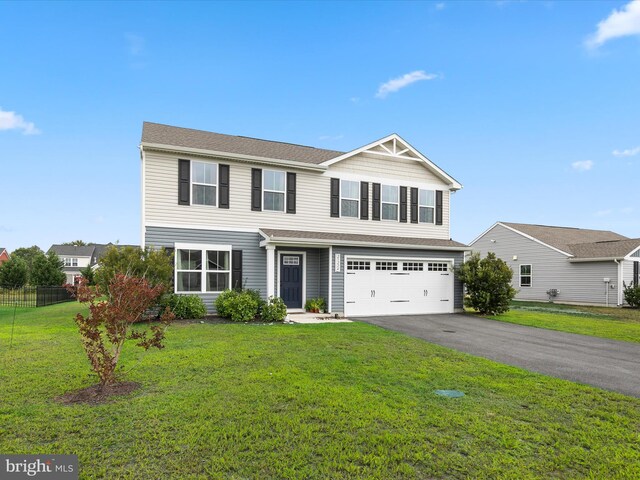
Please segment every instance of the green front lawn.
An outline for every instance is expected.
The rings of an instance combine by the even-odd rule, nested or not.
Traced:
[[[597,307],[568,305],[537,302],[513,302],[512,310],[504,314],[486,317],[494,320],[579,334],[632,342],[640,342],[640,310],[627,308]]]
[[[38,309],[18,310],[12,348],[8,349],[13,310],[0,308],[0,453],[74,453],[80,456],[81,478],[513,478],[640,478],[640,400],[537,374],[460,353],[366,324],[282,325],[183,323],[170,326],[166,350],[146,353],[131,346],[122,360],[128,371],[126,379],[142,383],[141,390],[99,406],[64,406],[52,401],[55,396],[93,383],[72,318],[79,305],[72,303]],[[451,400],[434,395],[435,389],[460,389],[467,396]]]

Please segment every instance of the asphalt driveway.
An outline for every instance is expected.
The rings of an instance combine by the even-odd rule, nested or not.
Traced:
[[[618,392],[640,398],[640,344],[605,339],[489,320],[462,314],[389,316],[359,318],[355,319],[409,335],[464,352],[533,371]]]

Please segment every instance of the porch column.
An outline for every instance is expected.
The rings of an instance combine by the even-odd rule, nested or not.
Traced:
[[[267,298],[275,295],[274,289],[275,287],[275,245],[266,245],[267,261],[267,288],[266,290],[267,294]]]

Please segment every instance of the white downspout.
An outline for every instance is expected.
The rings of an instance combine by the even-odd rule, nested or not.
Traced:
[[[617,305],[620,306],[622,305],[622,293],[623,271],[623,263],[618,260],[619,259],[614,259],[614,261],[617,265]]]
[[[145,198],[146,194],[145,183],[145,174],[146,170],[145,165],[145,156],[144,151],[142,145],[139,145],[140,154],[141,160],[141,235],[140,244],[141,248],[145,249],[145,236],[146,232],[145,223],[145,211],[146,203]]]

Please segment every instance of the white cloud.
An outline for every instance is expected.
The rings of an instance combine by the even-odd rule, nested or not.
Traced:
[[[376,98],[384,99],[389,93],[392,93],[404,88],[413,83],[426,80],[432,80],[440,77],[439,75],[426,72],[422,70],[419,70],[408,73],[396,78],[392,79],[381,85],[375,95]]]
[[[128,33],[124,35],[128,45],[128,50],[131,56],[140,56],[144,52],[145,44],[145,40],[142,36],[135,34]]]
[[[617,157],[627,157],[634,156],[640,153],[640,146],[634,148],[622,150],[617,150],[617,149],[612,152],[613,155]]]
[[[577,161],[572,163],[571,166],[574,170],[579,171],[586,171],[591,170],[594,165],[594,162],[590,160],[585,160],[587,161]]]
[[[611,209],[608,209],[604,210],[600,210],[595,212],[594,215],[597,217],[602,217],[610,215],[612,212],[612,210]]]
[[[589,37],[585,43],[588,48],[597,48],[609,40],[621,37],[636,35],[640,35],[640,0],[633,0],[619,10],[615,10],[605,19],[598,23],[596,32]]]
[[[0,130],[22,130],[23,135],[35,135],[41,133],[35,126],[33,122],[28,122],[20,115],[12,111],[4,111],[0,106]]]
[[[445,3],[441,2],[442,3],[436,3],[435,5],[435,9],[439,11],[443,10],[445,7]]]

